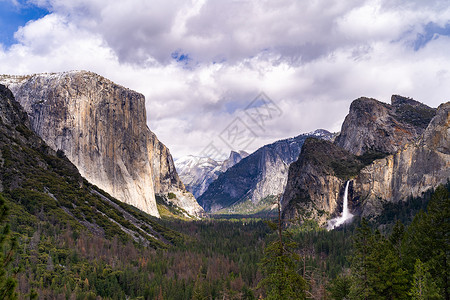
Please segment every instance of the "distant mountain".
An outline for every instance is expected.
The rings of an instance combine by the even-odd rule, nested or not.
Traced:
[[[210,158],[190,155],[181,158],[175,161],[175,165],[179,176],[188,191],[192,193],[196,198],[200,197],[206,190],[211,182],[212,182],[222,173],[249,155],[244,151],[238,151],[240,152],[231,151],[229,158],[222,161],[216,161]]]
[[[385,204],[405,201],[409,197],[419,197],[426,191],[446,182],[450,177],[450,102],[445,103],[434,109],[412,99],[394,95],[389,105],[370,98],[358,98],[351,104],[349,113],[345,119],[340,134],[333,143],[310,139],[306,141],[298,160],[290,166],[288,181],[282,202],[284,219],[312,218],[324,225],[327,220],[341,212],[345,182],[349,180],[349,207],[353,213],[367,217],[374,217],[381,213]]]
[[[217,179],[210,184],[208,188],[198,199],[199,204],[207,211],[211,212],[252,214],[267,209],[272,205],[273,197],[282,193],[286,185],[289,165],[297,159],[304,141],[309,137],[315,137],[327,140],[332,139],[332,134],[325,130],[317,130],[313,132],[300,135],[296,137],[278,141],[272,144],[264,146],[260,148],[223,173],[219,175]]]
[[[27,76],[0,76],[0,81],[9,86],[18,101],[29,115],[31,128],[54,150],[61,150],[78,169],[83,177],[121,201],[132,205],[154,216],[159,216],[155,195],[162,197],[185,210],[191,216],[200,215],[203,211],[191,193],[187,192],[177,173],[169,150],[147,126],[145,100],[143,95],[119,85],[95,73],[83,71],[69,71],[71,72],[38,74]]]

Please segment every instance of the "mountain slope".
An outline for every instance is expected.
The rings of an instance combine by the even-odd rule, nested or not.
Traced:
[[[167,247],[168,242],[178,235],[168,230],[161,231],[161,226],[156,223],[145,214],[130,206],[120,202],[86,181],[79,173],[77,169],[64,155],[61,151],[55,152],[39,137],[29,129],[30,124],[27,115],[13,97],[12,93],[4,86],[0,84],[0,190],[6,198],[11,210],[12,227],[24,234],[30,234],[35,231],[37,224],[49,222],[61,230],[69,228],[78,233],[88,231],[97,236],[107,238],[120,237],[123,241],[130,240],[155,247]]]
[[[350,111],[343,124],[341,133],[334,142],[326,147],[319,147],[317,141],[312,147],[305,147],[297,162],[291,165],[287,187],[283,197],[283,214],[286,219],[293,219],[299,217],[313,218],[323,225],[328,218],[338,214],[342,209],[342,195],[346,180],[350,180],[349,197],[349,204],[353,212],[366,216],[375,216],[381,213],[383,205],[387,202],[397,203],[411,196],[417,197],[427,190],[445,182],[450,176],[449,138],[448,134],[449,122],[449,103],[442,104],[438,110],[430,108],[416,101],[398,96],[393,96],[391,105],[381,103],[374,99],[362,98],[355,100],[350,107]]]
[[[318,130],[309,134],[303,134],[293,138],[279,141],[262,147],[229,169],[212,182],[207,190],[198,200],[200,204],[207,211],[216,212],[224,208],[231,207],[225,212],[232,213],[239,213],[239,211],[234,210],[231,206],[248,202],[250,207],[255,206],[262,200],[268,197],[275,196],[283,192],[287,179],[289,164],[297,159],[304,141],[311,136],[316,136],[325,139],[331,139],[332,134],[324,130]],[[251,209],[244,212],[251,213]]]
[[[240,152],[231,151],[229,158],[223,161],[216,161],[210,158],[190,155],[179,159],[175,161],[175,164],[180,178],[186,187],[186,189],[190,192],[197,198],[201,196],[207,189],[210,183],[214,181],[219,175],[249,155],[244,151],[238,151]]]
[[[17,77],[11,76],[3,76],[0,81],[8,83],[16,97],[30,117],[31,127],[53,150],[62,150],[69,159],[79,170],[82,176],[123,202],[130,204],[154,216],[159,216],[155,198],[155,194],[167,197],[169,192],[177,195],[170,200],[195,216],[203,211],[192,195],[186,191],[176,172],[170,152],[147,127],[145,101],[143,95],[118,85],[94,73],[82,71],[68,72]]]

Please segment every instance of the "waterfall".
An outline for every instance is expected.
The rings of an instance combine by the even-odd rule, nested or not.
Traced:
[[[350,181],[347,181],[346,183],[343,200],[343,210],[341,216],[330,220],[328,222],[327,230],[331,230],[338,227],[346,222],[351,220],[353,216],[350,212],[348,208],[348,189]]]

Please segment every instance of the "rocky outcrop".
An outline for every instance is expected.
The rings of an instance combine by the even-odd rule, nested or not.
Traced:
[[[304,141],[309,137],[314,136],[326,139],[330,139],[332,134],[324,130],[318,130],[312,133],[300,135],[294,138],[279,141],[262,147],[229,169],[212,182],[207,190],[198,200],[200,204],[206,211],[216,212],[224,208],[229,208],[240,204],[247,201],[250,206],[257,206],[261,200],[271,196],[275,196],[283,193],[287,181],[289,165],[297,159]],[[232,211],[236,213],[242,213],[239,211]],[[248,213],[248,209],[244,212]]]
[[[238,151],[240,152],[231,151],[229,158],[222,161],[217,161],[207,157],[202,157],[190,155],[181,158],[175,161],[175,164],[180,178],[185,185],[186,189],[192,193],[197,198],[201,196],[206,191],[212,181],[213,182],[222,173],[249,155],[244,151]]]
[[[307,218],[311,217],[323,224],[328,218],[338,214],[342,208],[342,197],[345,181],[350,179],[349,204],[352,212],[365,216],[375,216],[381,213],[384,203],[406,200],[410,196],[420,196],[423,192],[444,182],[450,177],[449,152],[449,103],[442,104],[437,111],[411,99],[393,95],[391,105],[381,103],[374,99],[362,98],[356,100],[352,103],[349,114],[345,120],[340,134],[333,143],[325,145],[323,141],[307,141],[297,162],[293,163],[289,171],[289,177],[283,199],[283,215],[288,219],[299,217]]]
[[[308,138],[303,145],[301,153],[298,160],[290,165],[288,178],[286,187],[281,201],[283,213],[283,219],[292,221],[298,219],[303,220],[313,218],[323,225],[330,216],[334,216],[336,212],[341,210],[342,206],[342,198],[344,191],[344,187],[346,179],[355,174],[362,168],[362,163],[357,157],[346,150],[335,145],[331,142],[314,138]]]
[[[42,228],[66,228],[70,227],[80,234],[88,234],[105,242],[114,238],[126,241],[134,241],[146,247],[163,247],[173,245],[166,237],[168,232],[171,237],[175,233],[155,222],[145,213],[139,212],[127,205],[122,207],[118,201],[91,184],[81,176],[77,168],[60,152],[54,151],[32,130],[27,114],[15,99],[11,91],[4,86],[0,84],[0,190],[2,197],[6,200],[11,211],[10,215],[16,224],[33,224],[33,220],[37,220]],[[15,234],[26,234],[27,229],[19,226],[14,226]],[[38,237],[41,230],[37,229]]]
[[[165,194],[175,191],[181,198],[179,202],[188,206],[182,208],[194,215],[202,211],[193,196],[185,191],[182,183],[178,178],[170,152],[147,127],[145,101],[143,95],[118,85],[94,73],[82,71],[42,74],[21,77],[3,76],[0,81],[8,84],[18,100],[30,117],[31,127],[53,149],[63,151],[84,177],[116,198],[155,216],[159,216],[154,194]]]
[[[381,212],[383,204],[387,201],[395,203],[406,199],[411,196],[415,197],[420,196],[427,190],[447,181],[450,177],[450,103],[444,103],[438,109],[437,114],[430,123],[418,142],[406,145],[394,154],[379,160],[362,169],[354,181],[354,202],[361,205],[360,213],[364,216],[374,216]]]
[[[335,144],[357,155],[361,155],[368,151],[373,151],[392,154],[400,149],[405,145],[414,142],[422,133],[435,113],[434,109],[414,100],[395,95],[391,99],[391,105],[369,98],[360,98],[352,102],[349,113],[346,117],[342,126],[340,135],[336,138]]]
[[[233,166],[238,163],[249,155],[247,152],[240,150],[242,151],[235,152],[237,151],[231,151],[230,154],[229,158],[225,160],[221,163],[221,167],[219,171],[224,172]]]

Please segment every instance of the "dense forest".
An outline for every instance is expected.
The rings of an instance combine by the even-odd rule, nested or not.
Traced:
[[[449,253],[450,183],[418,199],[410,199],[403,204],[385,206],[392,217],[388,220],[355,220],[351,225],[332,231],[321,229],[312,220],[291,227],[281,226],[282,244],[278,223],[256,219],[214,219],[198,221],[186,221],[167,218],[157,222],[175,235],[169,246],[145,246],[125,236],[99,237],[86,230],[74,230],[68,225],[64,228],[44,211],[29,221],[38,223],[36,231],[23,223],[25,212],[18,217],[13,199],[8,195],[1,196],[2,242],[0,289],[3,298],[78,299],[256,299],[448,299]],[[287,286],[276,283],[291,282]],[[410,210],[405,215],[405,207]]]

